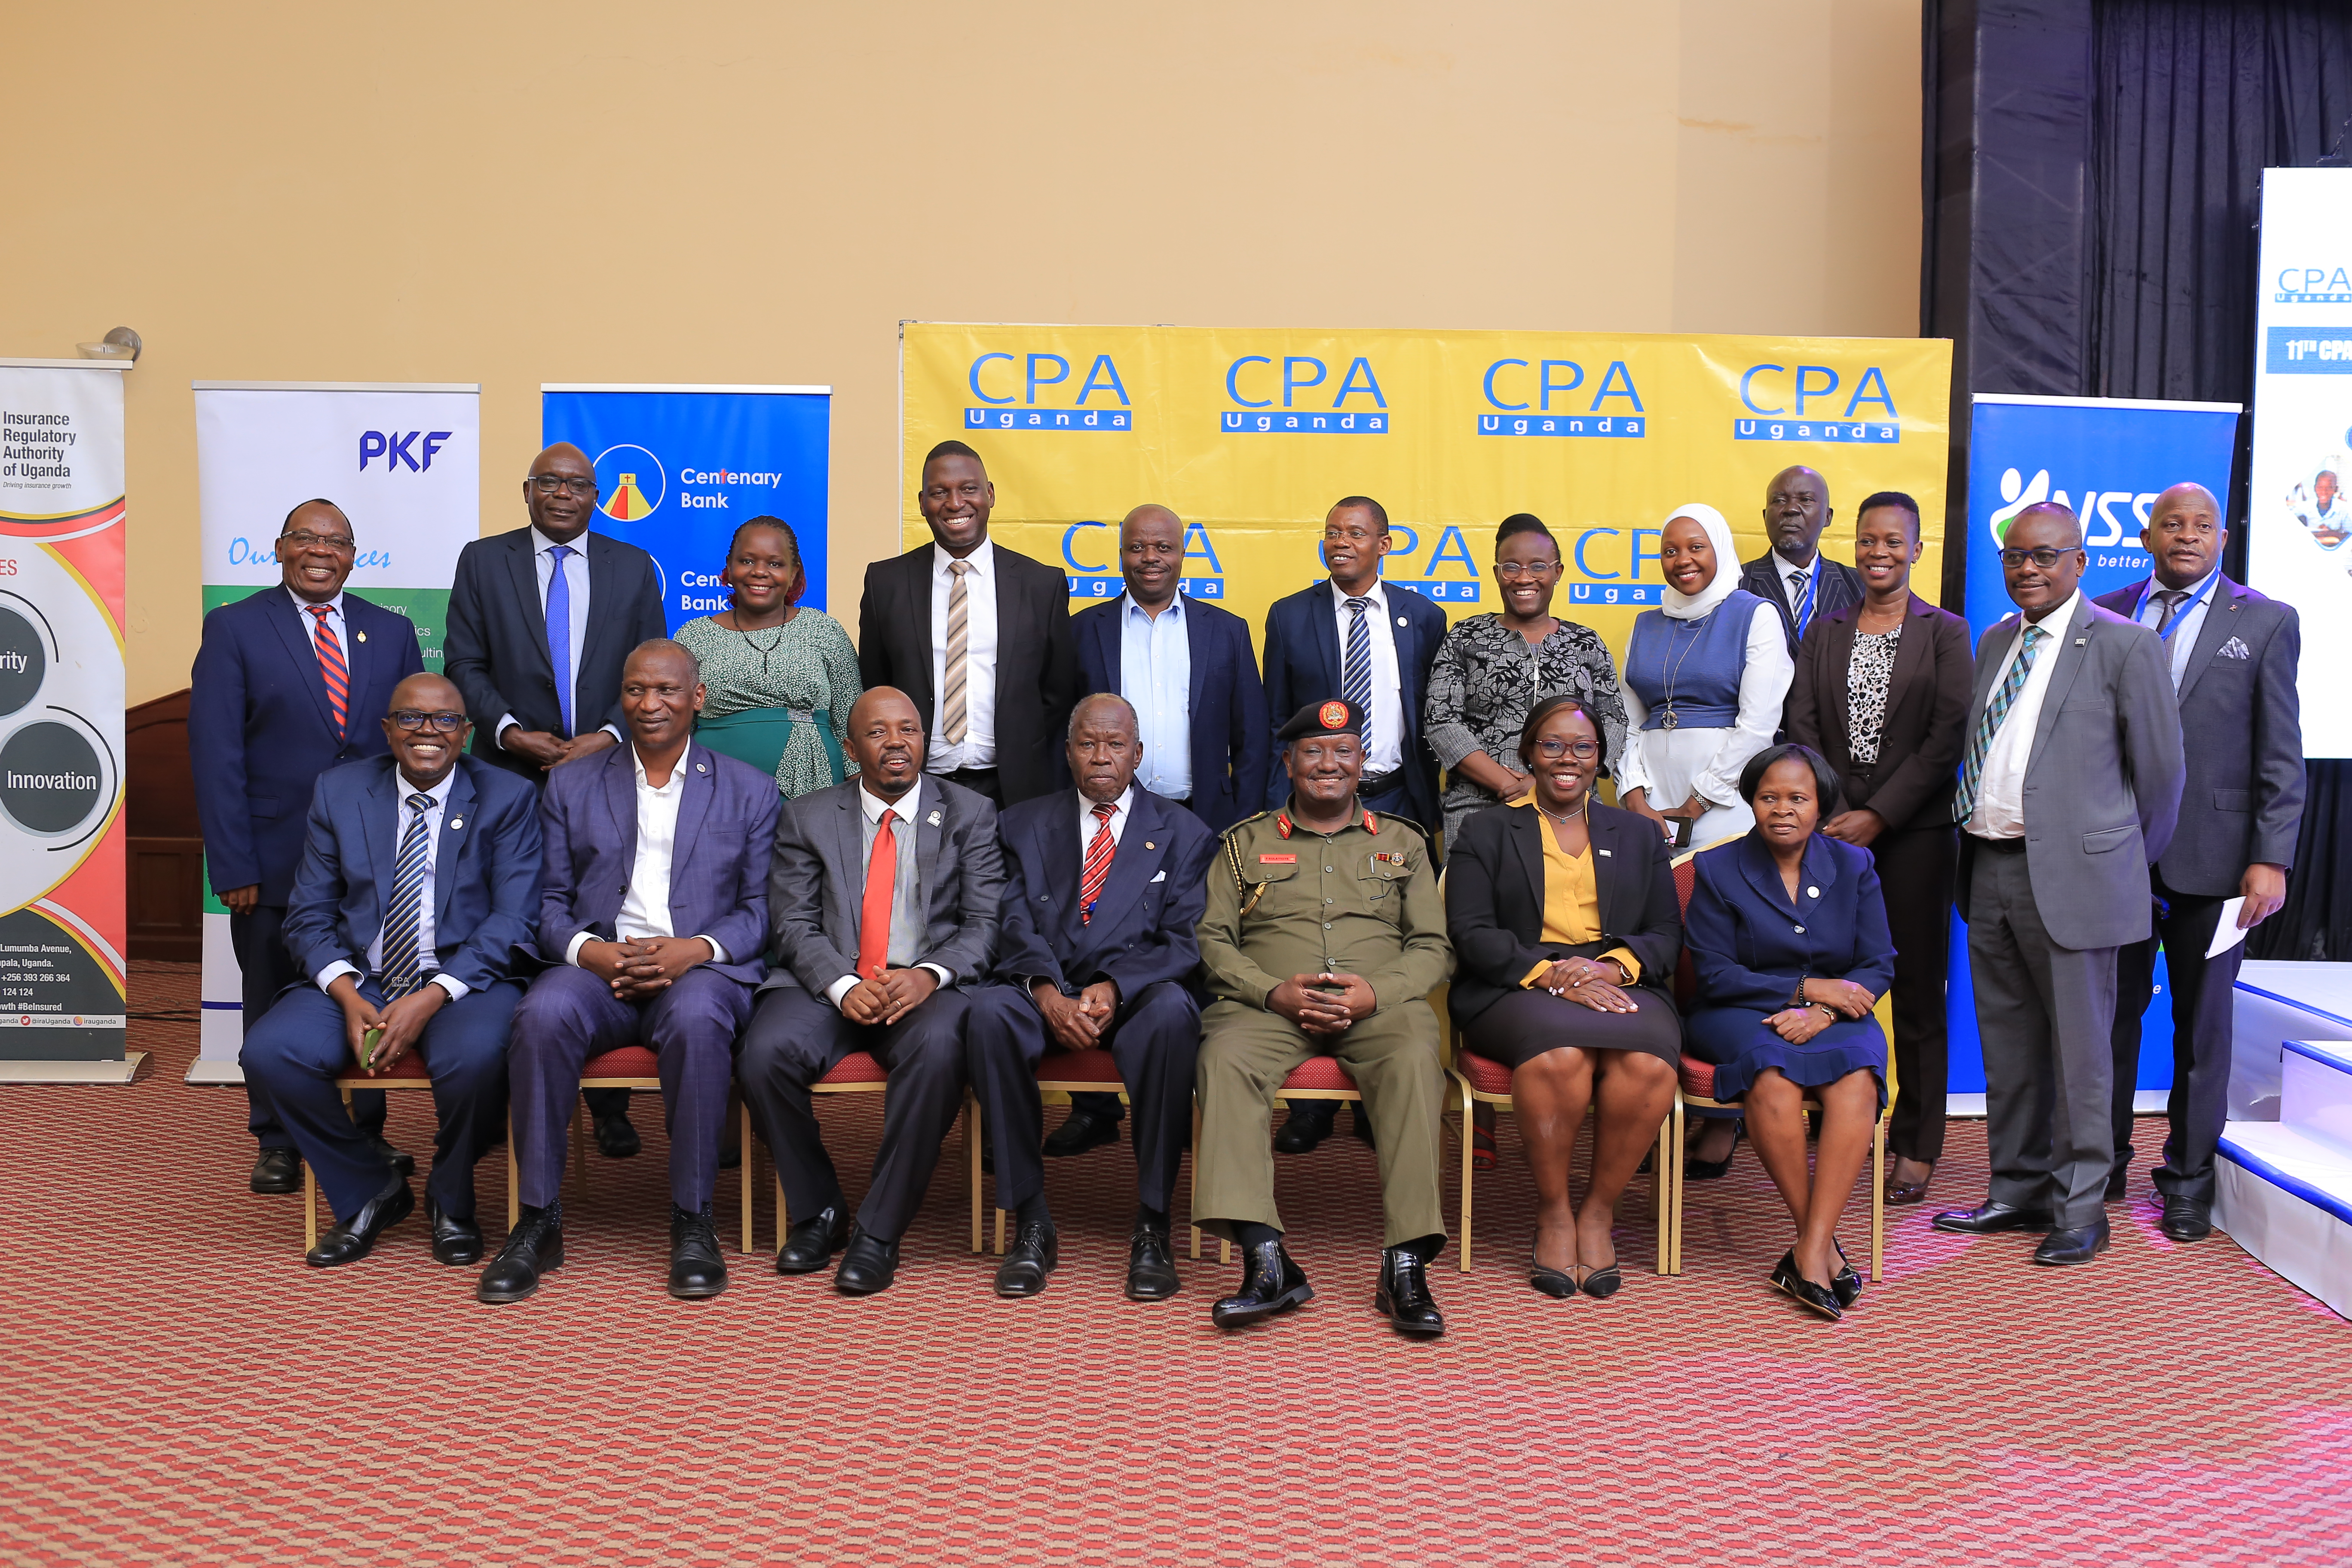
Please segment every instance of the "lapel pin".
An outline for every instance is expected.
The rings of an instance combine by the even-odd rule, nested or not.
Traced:
[[[457,831],[462,829],[463,824],[463,818],[453,817],[449,823],[449,826],[452,831]]]
[[[1599,855],[1604,858],[1613,858],[1611,851],[1605,848],[1600,848],[1598,851]]]
[[[1806,890],[1808,898],[1817,898],[1820,896],[1818,888],[1813,886],[1808,886]]]
[[[362,643],[367,642],[367,634],[362,630],[355,632],[355,641]]]
[[[698,773],[708,773],[708,763],[698,762],[696,764],[696,771]]]
[[[2080,637],[2075,640],[2074,646],[2078,647],[2087,647],[2087,637]]]
[[[929,814],[926,820],[928,824],[935,827],[940,826],[941,822],[941,814],[937,808]]]
[[[1405,627],[1409,626],[1409,622],[1406,616],[1400,616],[1396,619],[1396,625],[1400,627]]]
[[[1148,850],[1156,848],[1156,844],[1150,841],[1146,841],[1144,847]]]

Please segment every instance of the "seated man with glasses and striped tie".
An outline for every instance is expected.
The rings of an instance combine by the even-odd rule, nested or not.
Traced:
[[[289,990],[247,1036],[241,1056],[312,1169],[338,1219],[306,1258],[319,1268],[355,1262],[415,1205],[407,1178],[346,1113],[334,1080],[355,1070],[379,1077],[415,1050],[429,1072],[439,1129],[425,1196],[435,1259],[449,1266],[478,1261],[484,1247],[475,1215],[474,1164],[497,1138],[504,1102],[509,1028],[524,991],[512,973],[528,957],[537,911],[541,846],[535,792],[521,779],[462,753],[470,728],[457,688],[441,676],[417,673],[399,683],[381,728],[392,754],[349,763],[321,775],[310,804],[307,841],[285,923],[286,944],[310,984]]]

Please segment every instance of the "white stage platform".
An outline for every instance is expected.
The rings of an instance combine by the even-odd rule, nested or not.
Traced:
[[[2253,1256],[2346,1317],[2352,1318],[2352,963],[2249,962],[2242,967],[2235,1001],[2229,1120],[2220,1151],[2214,1223]]]

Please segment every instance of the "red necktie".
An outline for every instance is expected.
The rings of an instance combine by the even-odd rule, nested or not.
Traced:
[[[315,645],[339,739],[348,737],[347,710],[349,671],[331,619],[331,607],[324,605],[305,606],[317,621]]]
[[[856,963],[860,976],[880,979],[887,965],[897,857],[895,838],[892,829],[896,816],[887,808],[880,816],[870,855],[861,911],[861,924]]]
[[[1083,867],[1080,902],[1083,923],[1090,923],[1092,911],[1098,899],[1116,851],[1116,844],[1110,829],[1110,822],[1116,809],[1114,803],[1096,804],[1091,810],[1098,824],[1087,850]]]

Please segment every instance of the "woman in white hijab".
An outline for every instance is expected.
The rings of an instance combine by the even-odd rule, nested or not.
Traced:
[[[1659,546],[1664,606],[1637,616],[1622,669],[1629,729],[1625,752],[1616,770],[1620,804],[1653,819],[1671,840],[1685,818],[1693,822],[1686,843],[1696,848],[1747,832],[1755,820],[1738,790],[1739,775],[1749,758],[1772,744],[1794,672],[1779,612],[1765,600],[1738,588],[1736,544],[1720,512],[1696,502],[1677,508],[1664,523]]]

